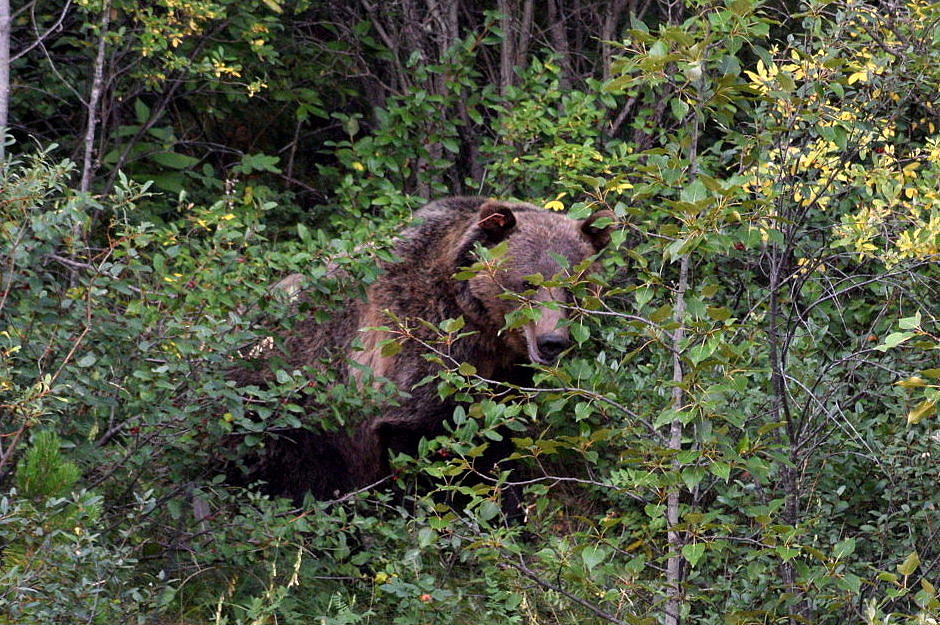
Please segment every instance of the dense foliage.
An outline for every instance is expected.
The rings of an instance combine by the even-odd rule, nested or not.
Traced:
[[[937,623],[940,568],[940,327],[940,7],[918,0],[896,3],[636,3],[623,0],[567,1],[499,0],[495,3],[203,0],[30,2],[13,11],[0,0],[0,46],[9,45],[10,89],[0,84],[9,126],[0,173],[0,623],[716,623]],[[620,220],[593,284],[555,277],[576,294],[571,332],[578,345],[555,367],[537,366],[532,387],[493,384],[462,363],[451,363],[431,385],[459,402],[446,436],[424,442],[418,458],[396,457],[395,485],[296,507],[225,480],[226,472],[285,427],[342,427],[376,409],[382,391],[340,385],[327,373],[279,370],[272,388],[237,387],[227,373],[245,349],[290,326],[297,308],[269,286],[290,273],[301,273],[311,302],[336,304],[351,295],[327,268],[338,264],[363,287],[373,281],[392,236],[425,199],[458,192],[520,198],[580,217],[607,206]],[[456,479],[486,444],[509,431],[513,433],[519,470],[471,487]],[[527,518],[523,525],[504,524],[496,492],[509,480],[524,487]],[[441,341],[460,340],[460,321],[440,326]],[[497,252],[466,272],[486,271],[501,260]]]

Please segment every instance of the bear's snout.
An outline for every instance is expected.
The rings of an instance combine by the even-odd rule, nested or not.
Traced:
[[[538,335],[536,342],[538,350],[543,359],[550,363],[555,361],[562,352],[570,346],[571,342],[567,336],[559,333]]]

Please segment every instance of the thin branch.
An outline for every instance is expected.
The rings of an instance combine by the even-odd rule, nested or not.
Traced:
[[[65,6],[63,7],[58,19],[55,23],[46,30],[43,34],[39,35],[38,28],[34,18],[33,23],[36,28],[37,36],[33,43],[17,53],[10,58],[11,62],[17,60],[37,47],[41,45],[48,36],[59,29],[71,6],[72,0],[66,0]],[[31,5],[35,9],[35,2]]]
[[[609,622],[619,625],[627,625],[627,622],[620,619],[602,610],[595,605],[586,601],[566,590],[561,586],[548,581],[541,577],[527,566],[520,556],[518,562],[509,558],[507,553],[503,552],[507,559],[505,563],[533,581],[540,586],[546,589],[559,593],[571,601],[590,611],[595,615]]]

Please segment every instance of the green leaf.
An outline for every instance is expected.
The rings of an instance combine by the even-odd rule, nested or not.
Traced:
[[[179,170],[191,168],[199,162],[199,159],[186,155],[173,152],[158,152],[150,156],[151,159],[162,166]]]
[[[608,551],[599,545],[592,545],[594,546],[589,546],[582,550],[581,556],[585,566],[589,571],[594,569],[598,565],[604,561],[609,555]]]
[[[491,500],[486,500],[478,507],[477,513],[480,520],[485,521],[491,520],[499,514],[500,508],[498,504]]]
[[[928,595],[932,597],[936,596],[936,588],[925,578],[921,578],[920,582],[922,590]]]
[[[921,324],[921,314],[918,310],[915,315],[911,317],[903,318],[898,321],[898,326],[902,329],[912,329],[919,328]]]
[[[706,473],[705,468],[698,466],[691,466],[684,469],[681,474],[682,480],[690,491],[694,489],[703,479]]]
[[[833,559],[839,560],[849,556],[854,552],[856,544],[855,538],[849,538],[838,543],[833,550]]]
[[[697,460],[701,455],[700,450],[696,449],[687,449],[683,450],[676,454],[676,461],[682,464],[689,464]]]
[[[85,368],[92,366],[97,360],[96,356],[92,353],[88,353],[80,359],[78,360],[76,364],[78,367]]]
[[[680,121],[684,120],[689,110],[689,105],[680,97],[675,97],[670,100],[670,105],[673,116]]]
[[[714,462],[709,467],[710,472],[727,482],[730,478],[731,464],[724,462]]]
[[[592,405],[588,402],[579,402],[574,406],[575,420],[578,421],[582,421],[590,416],[593,410]]]
[[[458,367],[458,371],[461,375],[466,376],[471,376],[475,375],[477,371],[476,367],[469,363],[463,362]]]
[[[838,580],[838,586],[855,594],[859,593],[861,584],[861,579],[857,576],[847,572],[843,577]]]
[[[687,355],[690,361],[693,365],[697,365],[712,355],[715,351],[717,347],[717,343],[710,340],[702,344],[694,346],[687,351]]]
[[[649,48],[648,57],[656,59],[660,59],[668,54],[668,49],[662,40],[658,40]]]
[[[895,332],[890,334],[885,338],[884,343],[875,347],[876,350],[884,352],[906,341],[917,334],[913,332]]]
[[[569,330],[573,338],[579,346],[589,339],[590,333],[587,326],[580,324],[570,326]]]
[[[695,567],[697,563],[703,555],[705,550],[705,543],[696,543],[692,544],[687,544],[682,547],[682,552],[683,556],[689,563],[691,567]]]
[[[137,123],[142,124],[148,121],[150,114],[150,108],[138,97],[134,102],[134,110]]]
[[[174,520],[179,520],[182,516],[182,504],[179,499],[169,499],[166,503],[167,509],[170,515]]]
[[[721,322],[726,320],[731,317],[731,313],[730,309],[723,307],[707,307],[706,310],[709,316],[712,320]]]
[[[680,199],[684,202],[692,203],[693,204],[702,201],[708,197],[708,191],[701,179],[696,179],[680,191]]]
[[[652,298],[654,293],[653,289],[647,286],[645,286],[636,288],[633,292],[634,297],[637,303],[637,309],[642,309]]]
[[[279,161],[279,157],[275,156],[271,156],[261,153],[247,154],[243,156],[241,162],[232,168],[233,172],[239,174],[249,174],[258,171],[263,171],[281,174],[281,170],[276,166]]]
[[[447,333],[455,333],[460,331],[465,326],[465,319],[461,316],[454,319],[446,319],[440,324],[440,328]]]
[[[419,530],[417,535],[419,547],[424,548],[429,546],[435,542],[437,538],[437,533],[431,527],[424,527]]]
[[[382,342],[380,353],[382,357],[388,358],[396,355],[402,350],[402,346],[394,340],[389,339]]]
[[[788,561],[799,555],[800,551],[797,549],[790,548],[783,545],[775,547],[775,552],[782,558],[784,562]]]
[[[915,551],[909,554],[904,561],[904,562],[897,566],[898,573],[904,576],[908,576],[915,572],[920,564],[920,559],[918,553]]]

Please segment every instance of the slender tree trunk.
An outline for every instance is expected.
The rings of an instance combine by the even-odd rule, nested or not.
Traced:
[[[9,0],[0,0],[0,162],[5,158],[5,134],[8,128],[10,93],[10,48],[11,26],[11,9]]]
[[[528,54],[532,33],[534,17],[534,9],[533,0],[524,0],[521,20],[518,30],[518,40],[515,46],[515,55],[514,66],[523,67],[527,66]]]
[[[611,65],[613,54],[613,47],[610,42],[613,40],[617,33],[616,29],[627,4],[627,0],[612,0],[608,5],[605,13],[600,36],[601,42],[601,51],[602,77],[605,82],[611,78]]]
[[[664,620],[665,625],[679,625],[680,621],[683,573],[683,558],[681,551],[683,540],[682,533],[674,529],[679,523],[679,501],[681,486],[676,486],[667,494],[667,540],[672,556],[668,559],[666,572],[667,592]],[[683,401],[683,392],[681,386],[684,379],[680,349],[685,337],[684,319],[686,306],[685,295],[688,289],[689,255],[681,256],[679,281],[675,298],[674,319],[678,325],[673,334],[673,377],[672,406],[673,410],[681,409]],[[672,422],[670,430],[669,449],[677,451],[681,449],[683,434],[683,426],[681,421],[677,419]],[[679,471],[678,461],[673,461],[673,469]]]
[[[684,0],[658,0],[658,3],[662,12],[666,17],[667,21],[670,25],[678,25],[682,20],[684,13],[685,6]]]
[[[572,87],[572,77],[573,73],[570,50],[566,28],[564,13],[560,5],[561,0],[548,0],[549,33],[554,51],[559,57],[560,76],[559,85],[563,92],[569,91]]]
[[[664,616],[664,625],[680,625],[683,596],[683,583],[685,576],[684,558],[681,552],[685,539],[684,533],[675,529],[679,522],[680,485],[673,488],[667,495],[667,540],[672,556],[668,559],[666,573],[667,597]],[[673,334],[673,374],[672,409],[679,412],[683,405],[683,394],[682,386],[685,380],[681,351],[686,335],[685,319],[686,305],[685,296],[689,288],[690,257],[687,252],[680,259],[679,280],[675,294],[674,317],[677,326]],[[700,101],[697,107],[691,112],[687,171],[689,179],[694,179],[698,176],[697,147],[700,130],[700,114],[702,105]],[[682,450],[683,426],[681,420],[676,419],[670,425],[669,449],[677,451]],[[680,471],[679,461],[673,460],[673,471]],[[700,100],[702,88],[700,84],[698,96]]]
[[[99,36],[98,47],[94,67],[92,84],[87,105],[88,116],[84,141],[84,153],[82,175],[80,186],[81,191],[86,192],[90,189],[91,181],[95,170],[94,161],[94,148],[100,103],[103,89],[106,43],[111,11],[110,0],[103,1],[101,20],[99,24]]]
[[[516,57],[515,44],[516,38],[514,12],[515,7],[511,0],[498,0],[497,8],[501,15],[500,24],[503,36],[500,52],[500,71],[499,82],[500,94],[505,96],[508,89],[513,84],[514,78],[513,70]]]
[[[779,484],[784,496],[783,518],[786,524],[796,528],[800,521],[801,495],[798,471],[800,460],[798,450],[802,441],[802,433],[790,409],[786,380],[786,360],[784,342],[781,331],[783,326],[780,289],[791,269],[788,263],[788,250],[774,243],[769,249],[768,254],[770,260],[769,309],[767,333],[768,350],[771,372],[771,421],[784,423],[786,440],[781,442],[789,447],[789,459],[792,466],[784,465],[779,467]],[[797,585],[796,571],[791,560],[780,564],[778,569],[782,585],[795,597],[799,597],[801,592]],[[804,599],[795,602],[794,612],[803,619],[808,619],[810,610],[808,602]],[[791,619],[791,623],[797,623],[798,619]]]

